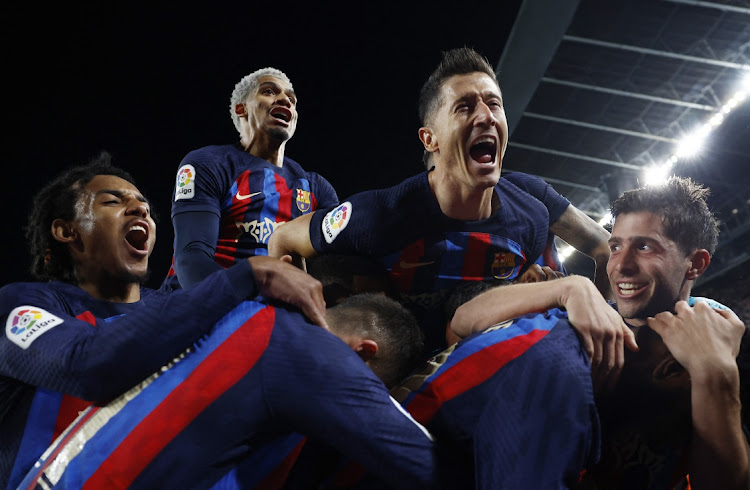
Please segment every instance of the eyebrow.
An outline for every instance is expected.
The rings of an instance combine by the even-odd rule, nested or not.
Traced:
[[[617,236],[612,236],[608,239],[608,243],[627,242],[643,242],[656,243],[660,243],[658,239],[650,236],[642,236],[634,236],[625,238],[615,237]]]
[[[275,82],[271,81],[265,81],[259,85],[258,90],[259,90],[265,86],[270,86],[278,91],[281,91],[281,87]],[[296,98],[298,97],[293,89],[290,89],[284,92],[288,95],[291,95]]]
[[[109,194],[114,196],[118,198],[124,198],[126,192],[121,190],[113,189],[104,189],[97,191],[96,196],[104,194]],[[135,198],[141,202],[145,203],[150,205],[149,201],[141,194],[139,193],[135,194]]]

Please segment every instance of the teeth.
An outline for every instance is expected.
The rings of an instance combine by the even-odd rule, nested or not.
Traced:
[[[621,283],[617,285],[622,295],[630,295],[634,294],[636,290],[641,288],[642,286],[643,285],[632,283]]]
[[[146,229],[142,226],[138,225],[135,225],[130,228],[130,231],[141,231],[144,233],[146,233]]]

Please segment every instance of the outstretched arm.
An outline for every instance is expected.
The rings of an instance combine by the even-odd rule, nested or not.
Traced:
[[[67,304],[58,297],[59,293],[48,291],[43,284],[8,285],[0,291],[0,321],[4,323],[11,314],[19,316],[30,309],[50,325],[45,331],[26,336],[19,328],[0,337],[0,374],[33,385],[72,395],[87,400],[102,400],[121,393],[179,354],[202,335],[210,331],[215,323],[241,302],[259,294],[290,303],[300,308],[314,322],[325,327],[325,305],[320,282],[289,264],[276,259],[258,256],[211,275],[193,288],[161,294],[155,293],[126,313],[107,320],[96,319],[96,327],[84,319],[94,315],[80,319],[69,314]]]
[[[740,489],[750,489],[750,449],[742,429],[740,413],[739,372],[736,361],[745,326],[731,310],[715,310],[706,304],[699,302],[693,307],[682,301],[676,304],[675,313],[665,312],[648,319],[648,325],[658,333],[673,356],[689,373],[691,381],[691,400],[693,431],[690,454],[689,469],[691,487],[697,490],[705,488]]]
[[[597,388],[612,388],[624,363],[624,346],[637,351],[637,345],[632,331],[624,323],[621,317],[604,299],[590,280],[582,276],[573,275],[564,278],[551,281],[501,286],[481,294],[458,308],[451,323],[452,330],[461,337],[484,329],[491,325],[525,314],[557,307],[566,307],[570,322],[579,334],[582,343],[591,360],[594,383]]]
[[[606,268],[610,253],[608,242],[610,235],[608,231],[594,221],[586,214],[570,204],[557,221],[550,226],[550,231],[579,251],[590,257],[594,260],[596,269],[594,282],[597,288],[606,299],[614,299],[612,294],[607,275]]]

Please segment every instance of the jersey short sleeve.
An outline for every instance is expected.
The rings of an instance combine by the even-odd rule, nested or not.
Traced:
[[[308,172],[308,176],[315,201],[313,205],[313,210],[320,208],[330,208],[339,204],[339,198],[334,188],[329,181],[316,172]]]
[[[365,191],[351,196],[335,207],[321,208],[313,217],[310,224],[310,236],[314,249],[320,254],[329,253],[380,256],[387,254],[416,239],[423,230],[424,218],[440,219],[440,210],[430,192],[426,173],[421,173],[395,186],[385,189]]]
[[[511,172],[502,175],[504,178],[523,190],[530,194],[546,205],[549,213],[550,223],[555,223],[570,204],[569,200],[558,193],[554,188],[539,177],[534,176],[520,172]]]
[[[215,147],[207,147],[189,152],[181,162],[177,170],[172,197],[172,217],[183,212],[192,211],[206,211],[221,216],[222,197],[227,194],[229,187],[234,180],[230,173],[230,166],[222,164],[222,156],[224,152],[217,151]]]

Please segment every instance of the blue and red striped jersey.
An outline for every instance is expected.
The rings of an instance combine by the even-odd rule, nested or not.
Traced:
[[[440,443],[450,445],[455,452],[457,461],[463,461],[466,467],[454,477],[467,488],[567,488],[577,482],[581,471],[598,460],[600,441],[598,416],[594,400],[589,361],[563,311],[555,309],[547,312],[528,315],[503,323],[467,338],[430,360],[422,371],[416,373],[391,392],[418,421],[424,424]]]
[[[570,206],[570,202],[564,197],[557,193],[554,188],[539,177],[534,176],[520,172],[510,171],[502,173],[503,177],[535,197],[543,203],[549,212],[550,224],[555,223],[566,209]],[[549,233],[546,246],[540,257],[534,262],[542,266],[547,266],[554,270],[567,274],[563,264],[559,257],[555,241],[555,234]]]
[[[187,253],[198,243],[207,248],[206,253],[213,256],[216,263],[226,268],[249,256],[267,254],[268,239],[278,225],[321,207],[335,206],[339,202],[336,192],[328,181],[317,173],[304,171],[296,161],[285,157],[283,166],[279,167],[248,153],[239,144],[203,147],[187,154],[178,167],[171,213],[175,229],[174,260],[162,288],[175,289],[180,287],[176,274],[175,263],[179,261],[179,255]],[[210,213],[216,217],[216,237],[207,237],[204,223],[197,230],[191,220],[174,220],[177,215],[191,212]],[[192,267],[189,259],[184,266]]]
[[[351,348],[332,334],[306,322],[300,314],[248,300],[232,311],[192,348],[133,389],[108,404],[89,408],[47,452],[23,482],[22,488],[58,485],[71,488],[277,488],[285,477],[277,468],[292,461],[305,436],[326,442],[398,488],[423,488],[434,484],[436,465],[432,440],[390,396],[386,388]]]
[[[311,222],[310,233],[313,246],[319,254],[331,253],[377,257],[388,270],[392,281],[405,305],[411,309],[426,329],[428,347],[441,346],[445,322],[441,308],[452,288],[465,280],[512,280],[529,264],[542,255],[548,240],[550,215],[544,203],[504,178],[500,178],[495,190],[500,202],[499,210],[488,219],[470,222],[452,219],[442,213],[428,183],[428,172],[424,172],[390,188],[359,193],[352,196],[339,206],[316,213]],[[568,201],[554,193],[567,207]]]
[[[258,291],[248,262],[240,266],[211,275],[203,284],[191,290],[168,294],[142,288],[141,299],[138,303],[117,303],[96,299],[77,286],[60,282],[38,283],[12,283],[0,289],[0,321],[6,327],[0,339],[0,488],[14,488],[36,460],[63,429],[78,416],[78,412],[93,401],[105,400],[121,393],[139,382],[205,333],[225,314],[247,297]]]

